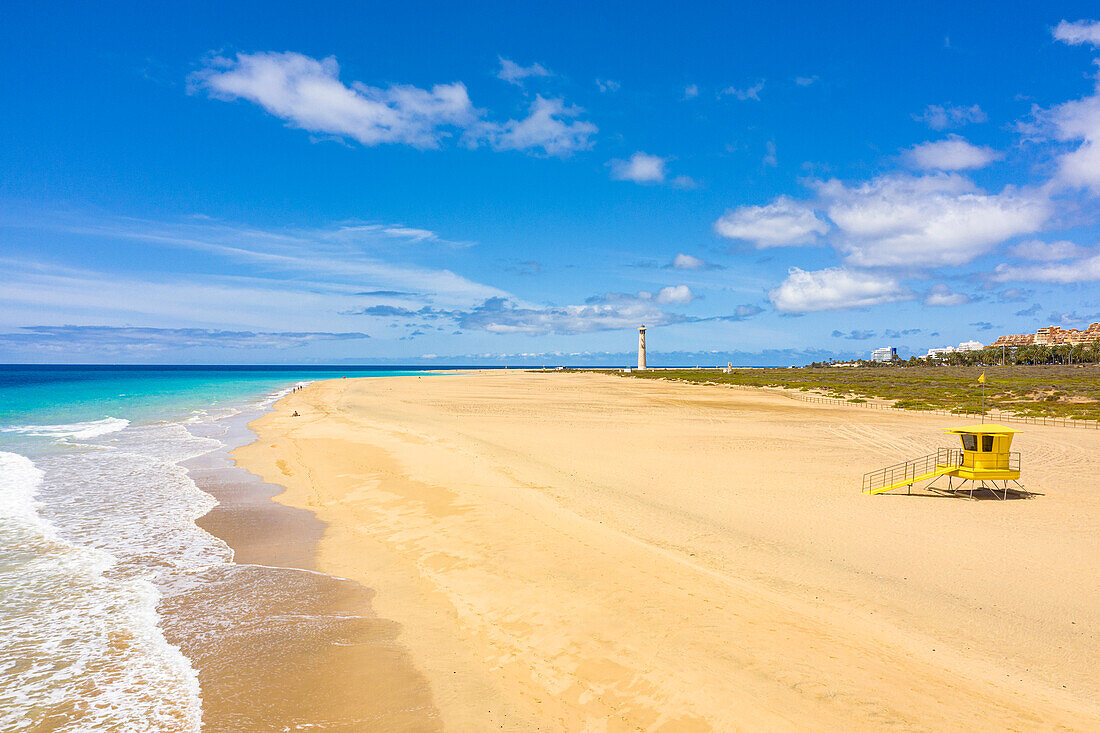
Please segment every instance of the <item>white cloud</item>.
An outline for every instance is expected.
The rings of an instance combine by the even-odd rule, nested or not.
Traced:
[[[611,169],[611,178],[615,180],[631,181],[641,184],[664,183],[668,176],[667,165],[671,158],[664,158],[639,151],[630,156],[628,160],[614,159],[608,162]],[[677,175],[668,182],[674,187],[684,189],[693,189],[698,187],[698,183],[690,177],[685,175]]]
[[[1061,261],[1081,256],[1085,249],[1072,242],[1063,240],[1062,241],[1048,242],[1037,240],[1027,240],[1014,245],[1008,250],[1013,257],[1036,261]]]
[[[222,349],[284,349],[299,348],[321,341],[360,341],[371,337],[361,332],[300,332],[288,331],[266,332],[194,328],[168,328],[88,325],[82,326],[65,325],[61,326],[22,326],[12,333],[0,333],[0,346],[56,356],[88,355],[101,360],[105,354],[139,357],[160,352],[199,348]]]
[[[759,94],[763,89],[766,81],[762,80],[750,87],[742,89],[735,88],[731,86],[724,89],[720,92],[720,96],[732,96],[741,101],[753,100],[757,101],[761,100]]]
[[[394,225],[360,225],[318,230],[267,230],[221,223],[206,218],[179,223],[117,218],[81,219],[72,224],[71,215],[58,215],[37,225],[21,220],[19,226],[110,241],[138,241],[164,254],[168,262],[174,247],[218,257],[220,275],[187,276],[169,272],[131,275],[68,269],[41,263],[0,259],[0,271],[11,274],[0,291],[0,328],[16,328],[30,324],[48,326],[75,325],[192,328],[257,333],[244,341],[260,345],[297,344],[325,338],[352,338],[363,325],[355,318],[388,318],[394,323],[478,330],[492,333],[571,334],[696,320],[665,310],[697,299],[687,285],[668,286],[654,292],[610,293],[576,305],[548,306],[531,304],[498,289],[476,283],[448,271],[384,262],[363,251],[375,247],[389,253],[393,248],[384,244],[393,236],[413,238],[429,231]],[[373,335],[384,340],[397,334],[388,330]],[[233,333],[209,337],[230,340]]]
[[[418,242],[438,239],[437,235],[433,232],[429,230],[407,227],[386,227],[381,230],[388,236],[407,239]]]
[[[774,141],[767,141],[765,145],[766,152],[761,164],[767,167],[776,167],[778,163],[777,162],[776,147]]]
[[[781,285],[767,294],[778,312],[791,314],[859,308],[912,299],[913,294],[890,276],[835,267],[817,271],[805,271],[793,266]]]
[[[920,114],[912,115],[915,120],[923,122],[933,129],[942,130],[951,127],[956,127],[971,123],[981,123],[987,121],[988,117],[979,105],[975,104],[968,107],[948,105],[944,106],[938,105],[930,105]]]
[[[927,142],[916,145],[906,153],[907,160],[913,167],[929,170],[943,170],[947,171],[982,168],[990,163],[1003,157],[1001,153],[988,147],[976,146],[956,135],[951,135],[947,139],[933,142]]]
[[[1088,20],[1084,20],[1073,22],[1062,20],[1053,30],[1054,38],[1070,45],[1076,45],[1087,44],[1096,47],[1100,47],[1100,22]]]
[[[942,284],[936,284],[926,294],[922,304],[927,306],[942,307],[963,305],[969,302],[970,298],[965,294],[954,292],[946,285]]]
[[[716,232],[725,238],[748,240],[760,248],[811,244],[820,236],[828,232],[828,225],[818,218],[810,206],[781,195],[769,204],[762,206],[743,206],[726,212],[714,225]]]
[[[662,287],[656,295],[655,299],[658,304],[688,304],[697,298],[687,285],[683,285]]]
[[[1058,157],[1057,182],[1065,186],[1090,188],[1094,193],[1100,193],[1100,86],[1092,95],[1058,105],[1048,110],[1037,111],[1036,116],[1042,125],[1053,129],[1054,137],[1062,141],[1081,141],[1077,148]]]
[[[601,93],[613,93],[618,91],[621,87],[620,82],[608,79],[596,79],[596,83],[597,87]]]
[[[536,150],[541,148],[546,155],[567,156],[574,152],[591,148],[593,144],[591,138],[599,129],[588,121],[572,120],[584,111],[577,106],[565,106],[563,99],[547,99],[537,94],[527,118],[520,120],[512,120],[500,125],[489,124],[482,127],[481,131],[496,150]]]
[[[354,82],[350,88],[338,79],[339,66],[333,57],[318,60],[296,53],[273,53],[237,54],[236,59],[216,58],[210,60],[207,67],[189,77],[192,89],[205,89],[213,97],[226,100],[245,99],[261,106],[270,113],[301,129],[353,138],[364,145],[401,143],[423,148],[435,148],[449,128],[464,128],[474,123],[482,113],[473,106],[462,83],[436,85],[428,90],[402,84],[379,89]]]
[[[836,244],[851,264],[862,266],[932,267],[963,264],[987,252],[1006,239],[1038,230],[1051,214],[1050,201],[1038,195],[1007,188],[999,194],[986,194],[967,179],[956,174],[937,174],[924,176],[889,175],[852,187],[835,180],[818,184],[818,192],[825,204],[828,216],[839,229]]]
[[[717,320],[735,321],[742,321],[763,312],[765,309],[753,304],[743,304],[736,306],[732,314],[724,316],[717,317]]]
[[[503,291],[468,280],[450,271],[383,262],[364,252],[375,238],[380,245],[393,236],[410,237],[427,230],[381,225],[346,226],[336,229],[271,231],[204,220],[180,224],[126,219],[82,220],[77,226],[65,223],[63,215],[35,228],[111,241],[132,240],[171,254],[171,247],[192,250],[220,258],[220,275],[189,276],[166,272],[155,275],[94,272],[0,258],[0,271],[13,274],[0,290],[0,327],[82,325],[122,327],[131,325],[258,332],[248,343],[293,345],[325,338],[351,338],[363,324],[356,317],[382,318],[397,322],[504,333],[582,333],[618,328],[634,328],[641,323],[660,325],[692,320],[664,309],[692,302],[696,297],[687,286],[669,286],[654,293],[608,294],[577,305],[545,306],[530,304]],[[383,340],[396,332],[373,333]]]
[[[341,226],[333,228],[268,230],[207,219],[181,221],[155,221],[117,217],[78,217],[62,214],[51,214],[42,220],[32,219],[19,224],[32,229],[90,237],[109,242],[113,240],[141,242],[153,247],[193,250],[220,258],[229,265],[221,270],[259,278],[266,276],[290,286],[295,283],[313,288],[317,281],[344,284],[356,291],[372,288],[425,293],[432,293],[433,301],[453,305],[479,302],[489,297],[507,295],[503,290],[469,280],[448,270],[426,268],[382,259],[393,254],[392,237],[408,238],[411,231],[421,237],[430,230],[401,226],[373,225]],[[423,238],[418,241],[443,241],[436,238]],[[325,330],[314,325],[308,329]]]
[[[641,324],[662,325],[700,320],[663,310],[662,305],[689,304],[696,298],[687,286],[664,287],[655,294],[645,291],[634,293],[607,293],[589,298],[582,304],[558,306],[536,306],[501,297],[489,298],[469,309],[410,308],[403,306],[376,305],[349,312],[343,315],[394,319],[420,325],[426,329],[444,322],[465,330],[478,330],[498,334],[517,334],[538,335],[551,333],[574,334],[636,327]]]
[[[500,68],[497,74],[498,78],[514,85],[521,86],[524,79],[532,77],[545,77],[552,76],[552,72],[548,70],[539,63],[535,63],[530,66],[525,67],[501,56],[499,57],[500,64]]]
[[[1100,254],[1069,262],[1018,267],[1005,264],[998,265],[994,270],[993,280],[999,282],[1022,281],[1058,283],[1063,284],[1100,281]]]
[[[633,329],[644,323],[653,326],[665,325],[690,320],[682,316],[666,312],[659,307],[661,296],[643,291],[637,294],[611,293],[590,299],[584,304],[560,306],[524,307],[504,299],[491,299],[469,312],[453,314],[462,329],[476,329],[498,334],[517,334],[538,335],[550,333],[572,334],[621,329]],[[666,288],[659,292],[671,291],[664,303],[685,303],[693,299],[689,291],[685,294],[675,288]]]
[[[799,86],[806,87],[812,85],[818,81],[819,77],[815,75],[806,77],[805,76],[795,77],[794,82]]]
[[[204,90],[212,97],[224,100],[244,99],[259,105],[271,114],[298,128],[355,140],[364,145],[405,144],[420,148],[438,148],[443,139],[461,131],[464,143],[473,147],[485,143],[499,150],[541,151],[548,155],[564,155],[591,147],[591,136],[598,132],[594,123],[573,119],[583,111],[560,100],[537,97],[527,118],[499,123],[484,120],[484,111],[474,107],[462,82],[436,85],[429,90],[407,85],[373,87],[356,81],[348,85],[339,80],[339,66],[333,57],[318,60],[298,53],[272,53],[237,54],[234,59],[218,57],[208,60],[206,67],[188,77],[191,91]]]
[[[672,262],[673,269],[696,270],[701,270],[709,268],[709,263],[706,261],[688,254],[680,253],[675,256]]]
[[[670,263],[663,266],[663,269],[670,269],[700,271],[709,271],[726,269],[722,266],[708,261],[685,253],[680,253],[675,256]]]
[[[614,160],[610,162],[611,170],[611,177],[616,180],[628,180],[637,183],[659,183],[664,181],[666,176],[666,166],[668,159],[638,151],[634,153],[628,160]]]
[[[0,260],[0,264],[9,275],[0,294],[0,326],[91,324],[116,326],[137,325],[273,330],[325,330],[332,327],[331,306],[345,301],[339,286],[265,277],[233,277],[206,275],[200,278],[177,274],[159,275],[108,273],[22,261]]]
[[[699,93],[699,89],[697,84],[690,84],[685,87],[683,95],[684,99],[687,100],[697,97]]]

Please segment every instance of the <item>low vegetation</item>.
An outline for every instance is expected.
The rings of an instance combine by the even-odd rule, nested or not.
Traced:
[[[1100,343],[1070,345],[1066,344],[1057,345],[1037,344],[1009,348],[991,347],[973,351],[954,352],[934,357],[911,357],[907,360],[895,363],[911,367],[960,366],[1033,365],[1069,365],[1087,363],[1095,364],[1100,363]],[[867,360],[859,360],[852,362],[863,366],[891,366],[891,363],[874,362]],[[827,366],[832,362],[815,363],[810,367]]]
[[[894,364],[875,368],[827,367],[736,369],[728,374],[719,369],[652,370],[621,375],[646,379],[672,379],[690,382],[785,388],[854,402],[881,401],[896,407],[918,410],[944,410],[969,413],[981,412],[982,388],[977,379],[983,372],[987,376],[985,410],[1002,410],[1020,415],[1100,420],[1100,364],[1027,366],[903,366]]]

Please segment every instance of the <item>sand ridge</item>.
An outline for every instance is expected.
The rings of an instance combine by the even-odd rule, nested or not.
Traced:
[[[1100,543],[1097,533],[1100,432],[1035,427],[1018,437],[1028,487],[1045,495],[1030,501],[975,502],[919,496],[862,497],[857,489],[862,472],[947,445],[952,419],[800,403],[774,394],[597,375],[493,373],[328,381],[294,392],[252,425],[260,439],[236,452],[239,463],[288,490],[276,500],[313,511],[328,525],[318,551],[318,568],[373,588],[376,613],[403,626],[398,639],[427,680],[445,728],[452,730],[518,730],[1081,729],[1100,726],[1100,679],[1096,670]]]

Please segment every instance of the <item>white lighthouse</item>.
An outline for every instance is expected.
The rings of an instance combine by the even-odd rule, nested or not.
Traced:
[[[643,325],[639,327],[638,356],[638,364],[637,368],[644,371],[647,367],[646,356],[646,327]]]

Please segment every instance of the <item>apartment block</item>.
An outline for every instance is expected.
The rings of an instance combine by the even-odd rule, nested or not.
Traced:
[[[1063,329],[1057,326],[1050,326],[1038,329],[1034,334],[1003,335],[991,344],[992,347],[1016,347],[1036,344],[1049,345],[1061,345],[1094,344],[1100,342],[1100,322],[1090,324],[1085,330],[1073,329]]]

